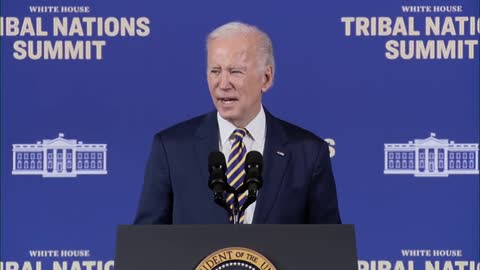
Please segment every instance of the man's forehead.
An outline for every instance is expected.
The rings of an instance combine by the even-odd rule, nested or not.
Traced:
[[[210,50],[209,51],[209,56],[214,58],[228,56],[243,59],[249,58],[247,57],[253,53],[248,49],[244,48],[223,47],[217,47]]]
[[[207,49],[222,47],[226,48],[235,49],[241,50],[242,48],[246,51],[250,49],[254,49],[257,46],[258,42],[256,35],[252,34],[235,34],[235,35],[220,37],[215,38],[209,41]]]
[[[255,43],[250,40],[246,39],[235,39],[237,40],[226,38],[219,38],[214,40],[209,44],[207,52],[209,58],[233,57],[238,60],[246,60],[255,54]]]

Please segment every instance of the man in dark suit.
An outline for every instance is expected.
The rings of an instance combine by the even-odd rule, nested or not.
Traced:
[[[261,100],[263,95],[272,85],[274,74],[274,62],[272,45],[268,36],[256,27],[242,23],[234,22],[221,26],[210,33],[207,39],[207,78],[210,92],[216,111],[181,123],[156,134],[146,169],[144,185],[136,218],[134,224],[213,224],[230,222],[226,211],[214,203],[212,192],[208,187],[207,157],[211,151],[220,150],[228,157],[228,166],[227,175],[232,186],[236,183],[241,183],[244,176],[243,164],[245,151],[257,150],[264,155],[263,186],[259,192],[257,202],[248,207],[241,219],[241,223],[297,224],[322,223],[341,223],[337,201],[336,189],[330,162],[328,144],[312,133],[276,118],[263,108]]]

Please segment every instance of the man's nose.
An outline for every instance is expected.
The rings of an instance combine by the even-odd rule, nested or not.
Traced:
[[[231,88],[230,80],[230,76],[228,72],[222,72],[220,76],[219,88],[222,89],[227,89]]]

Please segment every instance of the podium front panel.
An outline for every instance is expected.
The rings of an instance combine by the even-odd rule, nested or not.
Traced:
[[[115,270],[158,270],[162,269],[175,270],[195,269],[202,260],[213,252],[226,248],[239,247],[251,249],[265,256],[277,269],[284,270],[318,269],[331,270],[357,270],[357,258],[353,225],[157,225],[125,226],[121,225],[118,230],[115,265]]]

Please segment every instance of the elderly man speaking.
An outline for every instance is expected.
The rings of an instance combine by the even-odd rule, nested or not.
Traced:
[[[221,151],[227,159],[226,175],[229,184],[242,183],[245,173],[241,166],[244,161],[246,152],[257,151],[263,154],[263,187],[258,192],[257,200],[246,208],[239,221],[245,224],[296,224],[341,223],[337,200],[336,189],[329,156],[328,144],[313,133],[274,117],[262,105],[262,95],[271,88],[275,72],[275,64],[271,39],[255,26],[237,22],[233,22],[220,26],[207,36],[207,79],[210,92],[216,111],[185,121],[156,134],[153,143],[146,169],[143,190],[134,224],[215,224],[230,223],[229,213],[213,202],[212,193],[207,184],[208,177],[207,158],[212,151]]]

